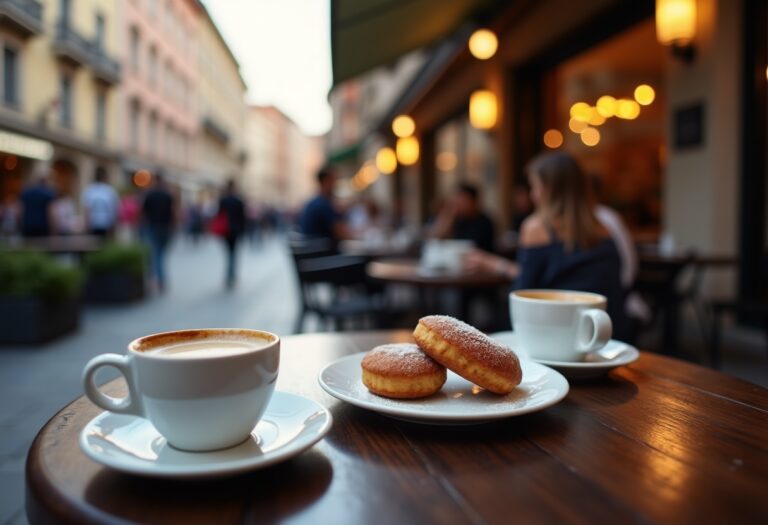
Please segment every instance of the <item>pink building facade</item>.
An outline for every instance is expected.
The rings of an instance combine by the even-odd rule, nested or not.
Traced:
[[[144,169],[154,172],[161,169],[170,180],[183,187],[195,178],[187,176],[195,169],[191,164],[191,148],[200,124],[195,92],[198,72],[198,53],[196,36],[203,11],[196,0],[125,0],[120,2],[122,10],[121,37],[123,53],[123,78],[120,88],[122,169],[127,182],[137,170]]]

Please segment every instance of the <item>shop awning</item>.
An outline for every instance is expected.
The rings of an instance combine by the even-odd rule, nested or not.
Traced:
[[[334,86],[378,66],[389,64],[404,54],[432,43],[452,33],[465,21],[496,2],[492,0],[331,0],[331,39]]]
[[[330,152],[327,159],[327,164],[339,164],[348,161],[353,161],[357,159],[361,149],[361,142],[358,142],[347,147]]]

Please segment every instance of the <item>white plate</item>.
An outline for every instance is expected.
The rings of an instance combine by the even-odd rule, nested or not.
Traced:
[[[530,357],[525,349],[520,347],[512,330],[490,334],[490,337],[510,347],[522,358],[530,359],[556,369],[570,379],[584,379],[598,377],[608,373],[612,369],[632,363],[639,358],[639,351],[634,347],[621,341],[611,340],[602,349],[586,354],[584,361],[572,362],[547,360]]]
[[[275,392],[262,419],[256,426],[249,439],[239,445],[226,449],[208,452],[186,452],[171,447],[148,420],[139,417],[104,412],[89,422],[80,434],[80,446],[87,456],[99,463],[123,472],[154,477],[177,478],[198,478],[227,476],[268,466],[299,454],[312,446],[328,432],[332,424],[332,416],[326,409],[314,401],[300,396],[283,392]]]
[[[381,397],[369,392],[362,382],[361,362],[365,352],[339,359],[325,367],[318,376],[321,387],[332,396],[357,406],[400,419],[417,422],[437,424],[472,424],[534,412],[554,405],[565,397],[569,389],[568,381],[560,374],[549,368],[530,361],[521,361],[523,376],[521,384],[508,395],[497,395],[483,390],[450,371],[445,384],[439,392],[430,397],[412,400],[398,400]]]

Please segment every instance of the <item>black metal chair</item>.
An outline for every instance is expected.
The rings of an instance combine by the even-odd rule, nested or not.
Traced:
[[[306,258],[294,258],[301,291],[301,311],[296,323],[296,333],[301,332],[306,316],[311,313],[317,315],[329,330],[343,329],[359,321],[364,328],[366,323],[377,327],[383,325],[389,313],[386,296],[380,293],[372,293],[365,270],[366,260],[360,257],[337,255]]]

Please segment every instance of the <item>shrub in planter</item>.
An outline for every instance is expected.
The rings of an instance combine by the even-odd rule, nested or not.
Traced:
[[[0,343],[40,343],[75,330],[79,323],[82,276],[78,269],[64,266],[44,254],[31,252],[1,252],[0,257]]]
[[[88,254],[84,260],[87,277],[85,292],[86,300],[96,302],[125,302],[142,298],[145,294],[145,272],[146,250],[139,244],[109,244],[99,251]]]

